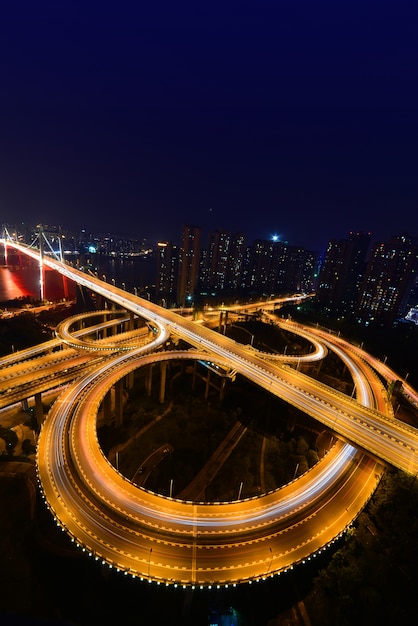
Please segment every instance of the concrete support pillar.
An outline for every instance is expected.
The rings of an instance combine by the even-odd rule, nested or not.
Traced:
[[[154,364],[151,363],[148,367],[148,371],[147,371],[145,383],[146,387],[146,393],[149,398],[151,396],[152,388],[152,380],[153,368]]]
[[[163,360],[160,364],[161,377],[160,380],[160,395],[159,399],[161,405],[165,400],[165,389],[167,377],[167,362]]]
[[[166,386],[167,368],[167,362],[162,361],[160,365],[160,370],[161,372],[160,383],[159,402],[162,403],[165,401],[165,390]]]
[[[134,386],[134,371],[131,371],[125,378],[125,382],[126,380],[125,387],[127,390],[132,389]]]
[[[65,300],[68,300],[69,298],[69,287],[68,280],[67,276],[62,275],[63,291],[64,296]]]
[[[135,318],[133,313],[131,311],[129,314],[129,328],[128,326],[129,331],[133,331],[135,328]]]
[[[35,412],[38,425],[42,425],[42,424],[44,420],[44,414],[42,402],[42,395],[41,393],[37,393],[34,397],[35,397]]]
[[[193,362],[193,367],[192,384],[192,388],[193,392],[195,390],[197,374],[197,362],[195,359]]]
[[[220,401],[222,402],[224,398],[225,394],[226,384],[227,380],[226,377],[222,377],[221,381],[220,390]]]
[[[210,382],[210,377],[211,373],[209,369],[208,370],[206,381],[205,394],[205,400],[207,400],[208,399]]]
[[[111,394],[112,390],[110,389],[107,393],[103,399],[102,404],[103,416],[103,420],[104,424],[109,425],[110,425],[111,417]]]
[[[106,338],[108,334],[108,329],[105,327],[104,326],[102,333],[103,338]],[[108,316],[109,315],[105,314],[103,316],[103,321],[105,324],[108,320]]]
[[[218,331],[220,334],[224,334],[225,329],[228,323],[228,311],[221,311],[220,313]]]
[[[218,330],[219,333],[222,333],[222,329],[223,315],[223,311],[220,311],[219,321]]]
[[[115,427],[119,427],[123,425],[123,402],[124,398],[123,389],[123,379],[118,381],[117,381],[114,388],[115,388]]]

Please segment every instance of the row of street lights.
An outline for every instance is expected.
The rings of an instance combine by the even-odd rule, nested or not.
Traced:
[[[133,287],[133,292],[136,297],[138,297],[138,289],[137,287]],[[125,282],[121,282],[121,288],[126,291],[126,286]],[[114,277],[111,280],[111,284],[116,287],[116,282]],[[104,282],[107,282],[107,278],[105,274],[104,275],[103,273],[102,278]],[[150,294],[149,292],[145,292],[145,294],[148,300],[150,300]]]

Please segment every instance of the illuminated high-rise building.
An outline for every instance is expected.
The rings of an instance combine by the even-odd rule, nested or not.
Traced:
[[[357,321],[367,324],[377,324],[385,326],[392,325],[397,318],[405,316],[409,295],[416,282],[418,267],[418,247],[416,242],[408,235],[393,236],[390,241],[375,244],[370,256],[361,290],[357,308]]]
[[[242,268],[245,245],[245,238],[242,233],[232,234],[226,231],[221,230],[217,230],[209,234],[207,249],[202,270],[201,281],[202,286],[210,291],[217,293],[220,291],[229,292],[237,291],[239,284]]]
[[[227,270],[227,279],[226,283],[229,290],[234,291],[238,289],[240,284],[244,261],[246,248],[246,240],[244,234],[240,233],[237,233],[233,236],[232,241],[229,263]]]
[[[179,255],[178,281],[177,290],[177,302],[179,306],[187,306],[192,304],[199,279],[199,273],[201,246],[201,228],[194,226],[183,226]]]
[[[260,295],[274,293],[278,268],[286,246],[281,242],[270,240],[255,240],[251,246],[247,260],[245,283],[245,288]]]
[[[302,247],[288,245],[285,250],[285,254],[277,273],[275,293],[282,293],[282,294],[299,292],[310,293],[314,292],[314,278],[316,263],[316,257],[315,253]]]
[[[241,284],[244,289],[259,295],[281,294],[302,291],[311,292],[313,287],[315,260],[313,253],[300,247],[290,246],[286,243],[276,240],[256,240],[248,250],[244,261]]]
[[[156,291],[156,296],[158,303],[164,306],[169,306],[175,303],[174,300],[177,288],[178,274],[178,260],[179,251],[178,246],[172,244],[172,242],[158,242],[157,247],[157,268]]]
[[[207,273],[208,287],[216,291],[224,290],[226,287],[227,273],[231,247],[231,235],[227,232],[218,230],[213,232],[209,235],[209,239],[207,252],[206,263],[208,269]]]
[[[317,295],[320,304],[330,311],[342,313],[348,315],[353,314],[358,298],[359,292],[365,269],[367,253],[370,245],[370,233],[356,233],[350,232],[348,238],[340,240],[333,239],[329,241],[324,259],[322,264],[318,282]]]

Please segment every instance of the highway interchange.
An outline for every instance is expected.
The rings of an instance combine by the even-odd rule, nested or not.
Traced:
[[[57,522],[79,546],[93,557],[129,575],[158,583],[191,586],[225,585],[261,579],[289,569],[296,563],[314,557],[349,526],[367,502],[377,485],[387,462],[415,475],[418,470],[418,434],[415,429],[395,419],[382,376],[389,381],[397,376],[387,368],[382,369],[363,351],[322,330],[303,328],[289,321],[281,321],[288,331],[303,334],[313,345],[312,353],[303,356],[275,358],[239,344],[212,330],[54,260],[45,257],[45,264],[112,301],[123,309],[147,320],[155,330],[153,341],[133,343],[131,349],[117,350],[106,359],[93,364],[61,393],[45,420],[38,442],[37,463],[42,491]],[[101,402],[112,385],[138,367],[170,359],[205,360],[209,360],[231,369],[320,421],[341,438],[312,469],[288,485],[258,498],[225,503],[191,502],[160,496],[135,485],[120,474],[106,459],[98,444],[96,422]],[[352,374],[356,398],[351,398],[303,374],[299,369],[302,360],[322,359],[328,349],[337,353]],[[164,352],[160,348],[173,335],[183,339],[193,347],[189,350]],[[61,327],[62,339],[72,342],[68,324]],[[412,402],[416,402],[416,393],[405,383],[406,393]]]

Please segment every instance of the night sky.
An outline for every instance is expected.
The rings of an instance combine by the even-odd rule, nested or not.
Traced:
[[[182,224],[193,224],[208,230],[218,228],[244,232],[250,240],[278,235],[282,240],[320,252],[330,238],[345,238],[350,230],[370,231],[374,242],[405,232],[418,237],[418,6],[415,0],[380,1],[244,0],[216,2],[132,1],[15,0],[2,3],[0,28],[0,222],[47,223],[154,240],[170,239],[178,243]]]

